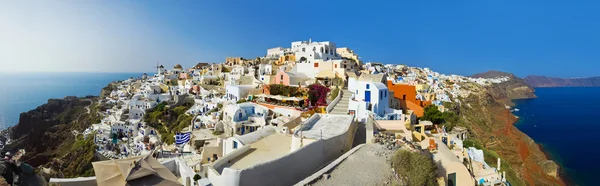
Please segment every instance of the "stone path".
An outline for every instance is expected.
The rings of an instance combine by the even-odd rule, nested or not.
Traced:
[[[359,185],[363,186],[380,185],[392,185],[396,182],[388,160],[393,155],[393,151],[385,149],[383,146],[376,144],[367,144],[348,157],[329,173],[329,179],[322,178],[313,184],[315,186],[344,186]]]

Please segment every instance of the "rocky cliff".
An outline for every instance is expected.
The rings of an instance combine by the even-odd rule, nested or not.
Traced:
[[[531,75],[525,77],[524,80],[529,86],[536,87],[600,87],[600,77],[577,78],[559,78],[540,76],[535,76]]]
[[[19,123],[9,129],[10,136],[13,142],[5,147],[5,150],[25,149],[26,153],[22,158],[23,161],[35,167],[41,166],[54,168],[50,176],[63,177],[71,177],[92,175],[93,171],[90,163],[93,159],[94,148],[93,144],[89,145],[89,139],[85,140],[79,132],[80,132],[91,126],[91,124],[100,122],[100,117],[98,113],[97,97],[76,98],[78,97],[67,97],[63,99],[50,99],[47,103],[27,112],[22,113],[19,119]]]
[[[497,84],[473,94],[467,98],[462,99],[462,104],[453,108],[460,113],[460,124],[468,128],[471,134],[471,139],[465,141],[465,145],[477,146],[479,148],[483,148],[486,159],[491,166],[496,166],[496,158],[502,158],[502,164],[501,171],[505,171],[509,181],[512,185],[566,185],[558,175],[558,165],[553,161],[548,159],[538,145],[529,136],[518,130],[513,124],[518,120],[505,106],[515,104],[510,100],[514,99],[535,98],[533,89],[523,83],[523,81],[513,76],[510,76],[515,78],[503,83]]]
[[[476,74],[471,77],[489,78],[502,77],[502,76],[511,78],[508,81],[501,83],[495,85],[488,88],[488,92],[493,96],[495,100],[507,106],[514,106],[512,100],[517,99],[529,99],[536,98],[535,90],[527,85],[523,79],[519,78],[514,75],[510,73],[503,72],[497,71],[490,71],[482,73]]]

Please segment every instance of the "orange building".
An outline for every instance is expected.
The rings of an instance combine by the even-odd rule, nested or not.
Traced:
[[[416,87],[411,85],[405,84],[395,84],[390,80],[387,81],[387,86],[390,91],[392,91],[395,98],[398,99],[400,108],[413,110],[417,117],[422,117],[424,113],[424,109],[423,108],[431,104],[431,101],[422,101],[417,99],[416,96],[417,94]]]

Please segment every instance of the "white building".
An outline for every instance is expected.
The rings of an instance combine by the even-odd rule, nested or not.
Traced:
[[[327,41],[323,42],[313,42],[310,40],[308,41],[298,41],[292,42],[291,50],[294,52],[297,61],[303,63],[313,63],[317,59],[326,60],[335,59],[339,59],[339,57],[336,53],[336,47],[335,43]]]
[[[249,92],[253,87],[252,85],[227,85],[226,88],[226,96],[228,100],[238,101],[243,98],[245,99],[248,96]]]
[[[379,116],[383,116],[388,112],[389,108],[389,92],[387,87],[383,83],[377,82],[358,81],[354,94],[350,99],[348,109],[350,112],[354,111],[356,116],[360,120],[366,119],[369,115],[370,111]]]
[[[269,58],[276,59],[280,57],[285,55],[288,52],[290,52],[290,48],[276,47],[274,48],[267,49],[267,53],[266,57]]]
[[[269,113],[269,109],[263,106],[252,103],[242,103],[235,105],[233,104],[225,106],[223,110],[223,119],[225,126],[225,132],[234,135],[242,135],[253,132],[266,125],[266,121],[265,119]]]

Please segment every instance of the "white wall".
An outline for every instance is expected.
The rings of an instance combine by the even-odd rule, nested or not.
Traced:
[[[364,91],[370,91],[370,103],[373,105],[371,110],[379,115],[383,115],[389,107],[389,98],[390,94],[387,88],[383,88],[375,86],[375,84],[371,82],[358,81],[357,86],[358,94],[355,95],[355,100],[362,102],[366,108],[366,103],[364,103],[366,96]],[[369,88],[367,90],[367,84]],[[355,108],[355,106],[350,108]]]
[[[246,147],[239,148],[228,155],[225,155],[221,158],[214,162],[213,166],[209,166],[208,171],[208,178],[212,184],[212,185],[217,186],[236,186],[240,184],[240,172],[242,171],[228,168],[224,168],[220,174],[215,168],[220,168],[226,164],[231,160],[246,152],[250,149],[250,146],[244,146]]]
[[[301,112],[296,110],[289,109],[277,107],[278,108],[274,108],[273,111],[278,114],[281,114],[285,116],[289,116],[293,117],[301,115]]]
[[[244,144],[243,144],[238,140],[236,138],[230,137],[226,139],[225,139],[223,143],[223,156],[225,156],[235,151],[236,150],[241,148],[244,147]],[[234,149],[233,146],[234,142],[237,142],[237,149]]]
[[[245,99],[252,88],[252,86],[236,85],[227,85],[226,88],[226,95],[229,97],[230,94],[232,96],[234,101],[238,101],[243,98]]]
[[[349,150],[352,146],[356,125],[355,123],[350,126],[348,131],[338,136],[323,140],[324,139],[317,140],[283,157],[242,170],[240,174],[239,186],[264,185],[292,185],[311,175],[320,168]]]
[[[357,78],[351,77],[350,77],[348,79],[348,90],[354,93],[356,93],[357,83]]]

